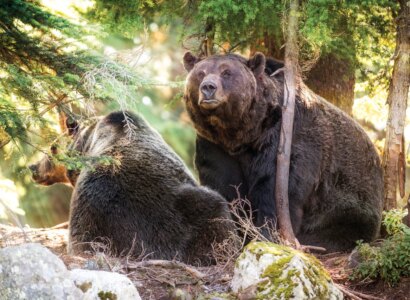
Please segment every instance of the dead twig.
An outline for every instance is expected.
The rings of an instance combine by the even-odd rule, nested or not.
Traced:
[[[42,116],[49,111],[60,104],[67,96],[67,94],[61,94],[57,99],[57,100],[51,103],[45,108],[40,112],[39,112],[38,116]]]
[[[344,286],[339,284],[336,284],[336,285],[343,293],[345,295],[351,298],[351,299],[358,300],[366,299],[367,300],[384,300],[381,298],[365,294],[352,290],[351,290]]]
[[[271,77],[274,77],[278,74],[284,72],[285,68],[283,67],[277,70],[273,73],[269,76]]]
[[[69,224],[69,222],[67,221],[56,225],[50,228],[53,229],[67,229]]]
[[[138,262],[131,264],[130,264],[126,267],[129,269],[134,269],[148,267],[161,267],[171,269],[181,269],[198,279],[202,279],[206,277],[206,275],[199,271],[183,263],[175,261],[161,260],[147,260],[145,261]]]
[[[297,249],[305,252],[315,251],[318,252],[326,252],[327,250],[325,248],[317,246],[305,245],[300,245],[300,249]]]

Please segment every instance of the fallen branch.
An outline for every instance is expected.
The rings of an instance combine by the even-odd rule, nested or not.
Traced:
[[[134,269],[148,267],[153,267],[153,266],[166,268],[173,269],[181,269],[185,271],[193,276],[198,279],[202,279],[207,276],[206,275],[199,271],[183,263],[175,261],[161,260],[145,260],[147,261],[143,261],[131,264],[126,267],[129,269]]]
[[[351,298],[351,299],[358,300],[366,299],[367,300],[383,300],[382,298],[376,297],[351,290],[344,286],[339,284],[336,284],[336,285],[343,293],[345,295]]]
[[[306,252],[314,251],[319,252],[326,252],[327,250],[325,248],[317,246],[305,245],[300,245],[300,249],[299,250]]]
[[[320,252],[325,252],[327,251],[325,248],[317,246],[307,245],[301,245],[296,237],[294,241],[295,243],[293,244],[286,240],[284,240],[284,244],[287,246],[295,248],[297,250],[304,252],[309,252],[313,250],[313,251]]]
[[[67,229],[69,224],[69,222],[67,221],[56,225],[50,228],[53,229]]]

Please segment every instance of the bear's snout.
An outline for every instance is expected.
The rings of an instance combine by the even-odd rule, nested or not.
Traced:
[[[224,100],[223,90],[221,86],[220,79],[216,74],[209,74],[204,78],[202,82],[199,86],[199,95],[198,104],[201,108],[206,110],[210,110],[214,109],[220,105]]]
[[[36,164],[31,164],[33,165],[29,165],[28,167],[32,174],[33,179],[37,178],[38,176],[38,168]]]
[[[203,81],[200,86],[200,90],[203,95],[205,100],[211,100],[214,95],[217,89],[217,85],[211,81]]]

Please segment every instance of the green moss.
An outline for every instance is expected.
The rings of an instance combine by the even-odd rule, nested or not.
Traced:
[[[291,298],[293,294],[293,290],[296,284],[292,279],[298,272],[295,270],[289,270],[286,274],[286,278],[283,277],[284,271],[291,260],[293,256],[289,255],[286,255],[281,258],[267,267],[264,271],[261,277],[264,278],[269,278],[269,280],[262,283],[258,286],[258,290],[257,299],[266,299],[267,296],[272,297],[279,298],[283,295],[287,299]],[[272,255],[272,250],[268,252]],[[261,252],[266,253],[263,249]],[[268,248],[264,247],[264,250]]]
[[[245,249],[246,250],[254,254],[262,253],[265,254],[271,254],[276,256],[279,255],[283,256],[281,255],[291,254],[296,251],[289,247],[269,242],[253,242],[249,244],[248,244]]]
[[[114,293],[110,291],[101,291],[98,293],[98,297],[102,300],[117,300],[117,295]]]
[[[312,284],[313,288],[314,286],[316,296],[320,299],[325,299],[328,295],[328,285],[330,280],[330,276],[322,266],[316,264],[312,261],[313,264],[306,264],[306,266],[304,269],[305,276],[309,279]],[[304,286],[304,291],[307,290],[307,289],[302,281],[302,283]]]
[[[86,291],[92,287],[92,282],[85,282],[78,286],[78,288],[80,288],[85,294],[86,292]]]

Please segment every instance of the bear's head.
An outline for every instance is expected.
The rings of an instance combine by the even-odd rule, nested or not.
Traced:
[[[71,183],[67,176],[67,171],[64,165],[55,163],[52,156],[56,155],[58,151],[57,145],[52,145],[50,148],[50,154],[45,154],[42,159],[35,163],[29,166],[32,176],[33,181],[39,184],[47,186],[51,185],[55,183]]]
[[[110,114],[104,117],[97,117],[89,119],[86,126],[81,126],[74,120],[64,115],[60,115],[60,125],[63,135],[68,137],[69,142],[67,147],[61,147],[66,149],[65,154],[72,158],[83,158],[86,165],[92,166],[92,170],[100,166],[104,167],[104,160],[112,154],[108,154],[121,138],[127,137],[122,145],[129,143],[131,139],[143,135],[151,134],[151,130],[141,117],[126,111],[117,111]],[[51,148],[51,153],[45,155],[37,163],[28,166],[32,173],[32,179],[37,183],[43,185],[51,185],[55,183],[68,183],[75,186],[83,165],[72,164],[69,170],[55,158],[59,153],[59,142],[54,142]],[[117,163],[121,155],[115,158]]]
[[[63,164],[56,162],[52,157],[57,155],[59,151],[57,143],[53,143],[50,148],[50,153],[43,155],[42,159],[28,167],[32,173],[32,177],[33,181],[39,184],[47,186],[51,185],[55,183],[62,183],[73,184],[73,180],[70,177],[70,173]],[[79,127],[77,122],[69,119],[66,119],[63,121],[67,123],[65,125],[66,129],[66,133],[71,136],[76,136]]]
[[[186,82],[184,98],[187,110],[199,134],[209,140],[225,147],[227,151],[233,152],[244,144],[252,143],[258,137],[266,121],[271,118],[271,111],[279,106],[277,83],[265,73],[266,59],[263,54],[257,53],[249,60],[235,54],[217,55],[201,59],[189,52],[184,55],[183,61],[185,69],[189,72]]]

